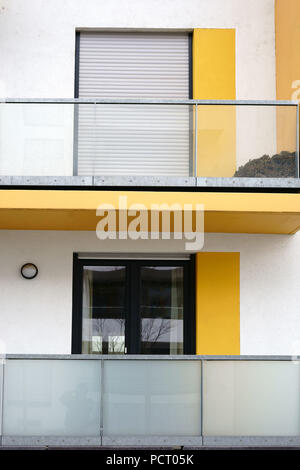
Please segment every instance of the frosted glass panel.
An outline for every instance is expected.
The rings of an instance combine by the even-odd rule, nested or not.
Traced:
[[[210,436],[217,435],[222,436],[289,436],[300,435],[300,363],[283,361],[208,361],[204,363],[203,388],[203,434]]]
[[[3,382],[3,369],[4,359],[0,359],[0,436],[2,433],[2,406]]]
[[[104,435],[200,435],[201,429],[201,409],[200,404],[201,382],[201,362],[175,361],[113,361],[104,362],[104,382],[105,386],[104,401]]]
[[[100,361],[70,360],[8,360],[6,364],[5,377],[4,404],[4,414],[3,435],[10,435],[34,436],[38,435],[47,436],[97,436],[100,432]]]

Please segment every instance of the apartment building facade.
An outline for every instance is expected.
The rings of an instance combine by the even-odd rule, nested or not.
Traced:
[[[0,12],[1,59],[0,96],[0,237],[1,241],[0,350],[2,356],[1,445],[100,444],[235,445],[299,444],[298,401],[300,338],[299,224],[300,218],[298,74],[300,70],[297,46],[299,4],[294,0],[257,0],[95,1],[50,2],[1,1]],[[170,234],[166,231],[161,207],[171,207]],[[189,237],[174,224],[190,219]],[[198,215],[205,235],[196,237]]]

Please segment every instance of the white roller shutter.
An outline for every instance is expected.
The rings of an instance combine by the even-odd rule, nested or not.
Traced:
[[[190,157],[190,110],[188,106],[172,105],[102,105],[80,105],[78,120],[78,174],[83,175],[189,175]],[[189,56],[188,35],[179,33],[101,33],[81,32],[80,37],[79,68],[79,98],[153,98],[166,99],[170,98],[189,99]]]

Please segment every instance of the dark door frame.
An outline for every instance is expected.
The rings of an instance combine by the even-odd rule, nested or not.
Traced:
[[[82,350],[82,301],[83,279],[83,267],[100,265],[113,266],[126,266],[126,277],[125,318],[126,322],[125,333],[125,345],[129,354],[140,354],[140,332],[139,301],[137,293],[141,290],[135,285],[138,278],[140,281],[139,270],[141,266],[150,266],[154,265],[167,266],[183,266],[184,272],[184,354],[195,354],[196,342],[195,288],[195,255],[191,255],[190,259],[186,260],[178,260],[172,259],[168,260],[154,259],[137,260],[133,259],[95,259],[79,258],[75,252],[73,255],[73,301],[72,324],[72,354],[81,354]]]

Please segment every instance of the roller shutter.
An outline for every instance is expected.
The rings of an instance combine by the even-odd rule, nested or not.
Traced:
[[[78,175],[169,175],[188,176],[190,165],[190,127],[192,110],[188,106],[172,105],[79,105],[78,116]],[[166,99],[170,98],[189,99],[189,34],[175,33],[113,33],[81,32],[79,45],[79,87],[78,94],[80,98],[151,98]]]

